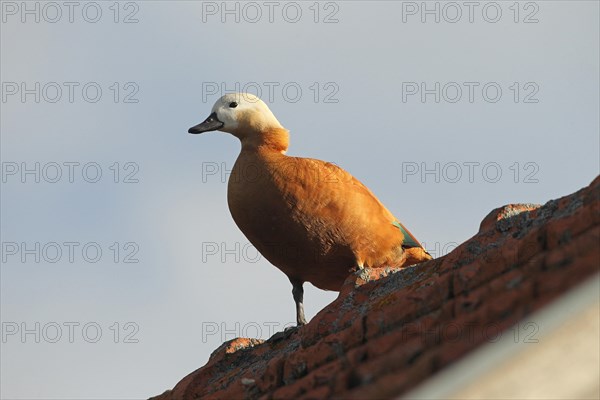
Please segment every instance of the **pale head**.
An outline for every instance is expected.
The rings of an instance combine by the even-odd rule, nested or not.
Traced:
[[[284,129],[265,103],[261,99],[254,95],[249,93],[232,93],[223,96],[217,100],[212,108],[210,116],[203,122],[189,129],[188,133],[200,133],[217,130],[227,132],[233,134],[241,139],[250,135],[267,131],[280,129]]]

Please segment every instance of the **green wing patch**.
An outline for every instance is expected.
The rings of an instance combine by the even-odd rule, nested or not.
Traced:
[[[398,228],[400,230],[404,237],[404,242],[403,240],[402,246],[407,247],[421,247],[421,246],[417,241],[404,227],[399,221],[393,221],[392,224]]]

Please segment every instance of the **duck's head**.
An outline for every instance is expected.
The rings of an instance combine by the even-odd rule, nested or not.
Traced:
[[[190,128],[188,132],[194,134],[217,130],[230,133],[239,138],[242,142],[247,141],[260,141],[261,137],[275,131],[285,131],[285,130],[264,102],[259,98],[254,95],[247,93],[234,93],[227,94],[218,99],[212,108],[211,113],[207,119],[203,122]]]

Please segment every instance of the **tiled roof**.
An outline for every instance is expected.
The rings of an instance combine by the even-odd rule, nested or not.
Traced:
[[[589,187],[544,205],[509,205],[492,211],[483,221],[479,232],[446,256],[400,270],[387,269],[363,270],[349,277],[336,300],[320,312],[305,326],[265,340],[238,338],[225,343],[214,352],[206,365],[191,373],[170,390],[152,399],[163,400],[206,398],[211,399],[315,399],[338,398],[350,399],[395,398],[486,342],[493,342],[515,323],[559,297],[569,289],[600,270],[600,176]]]

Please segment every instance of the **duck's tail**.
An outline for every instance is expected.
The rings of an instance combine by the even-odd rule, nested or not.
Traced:
[[[403,250],[405,251],[408,265],[417,263],[433,259],[433,257],[427,252],[416,238],[400,222],[396,220],[392,223],[400,230],[404,237],[402,245]]]

